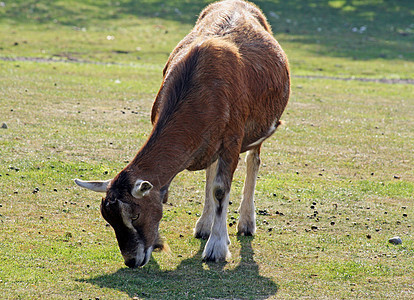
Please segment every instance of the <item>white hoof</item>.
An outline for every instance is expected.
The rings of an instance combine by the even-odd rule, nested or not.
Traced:
[[[211,261],[215,262],[224,261],[230,258],[232,256],[231,255],[228,248],[228,244],[230,243],[228,238],[224,239],[215,239],[211,237],[210,237],[204,249],[202,257],[204,261]]]

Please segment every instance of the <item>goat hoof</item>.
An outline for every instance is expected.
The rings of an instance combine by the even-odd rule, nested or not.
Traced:
[[[256,228],[254,223],[251,223],[247,225],[241,225],[241,223],[239,223],[238,228],[238,232],[237,234],[241,236],[253,236],[255,234]]]
[[[197,221],[195,228],[194,229],[194,237],[198,239],[203,239],[207,240],[209,238],[211,230],[211,225],[212,227],[210,220],[202,217]]]
[[[206,262],[216,262],[216,263],[220,262],[224,262],[231,256],[229,252],[227,250],[225,253],[221,254],[216,253],[213,251],[207,253],[203,253],[202,260]]]
[[[225,261],[232,256],[231,255],[229,251],[227,241],[228,243],[229,239],[224,240],[216,239],[210,237],[206,245],[202,255],[203,261],[217,262],[224,261]]]
[[[195,238],[200,239],[207,240],[209,238],[210,234],[211,233],[203,232],[195,232],[194,235]]]
[[[253,236],[254,234],[253,233],[249,231],[250,232],[238,232],[237,234],[240,236]]]

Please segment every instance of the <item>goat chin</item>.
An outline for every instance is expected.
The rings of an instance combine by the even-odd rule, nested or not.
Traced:
[[[169,246],[166,241],[162,238],[158,238],[158,239],[154,245],[153,247],[153,251],[155,252],[159,252],[170,253],[171,251]]]

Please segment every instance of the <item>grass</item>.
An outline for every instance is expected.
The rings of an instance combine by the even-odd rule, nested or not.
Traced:
[[[289,56],[292,72],[292,97],[283,118],[287,124],[264,144],[256,196],[258,230],[255,238],[237,237],[235,226],[229,227],[232,257],[227,263],[209,264],[200,261],[205,242],[192,238],[192,229],[202,210],[204,172],[184,172],[178,175],[170,189],[170,203],[165,205],[161,231],[173,251],[169,254],[155,252],[148,266],[130,271],[123,264],[112,229],[106,225],[99,212],[100,196],[75,187],[72,178],[107,179],[117,174],[135,154],[152,129],[149,119],[152,102],[161,82],[161,71],[170,51],[191,28],[197,14],[207,1],[169,1],[163,4],[157,1],[7,1],[0,8],[0,123],[7,122],[8,129],[0,129],[0,292],[4,298],[48,298],[117,299],[138,298],[165,299],[210,298],[214,299],[387,298],[410,299],[414,293],[413,197],[414,193],[413,154],[414,149],[413,86],[402,81],[396,84],[337,80],[322,77],[414,79],[412,2],[399,0],[390,5],[385,1],[257,1],[269,18],[277,38]],[[242,159],[234,179],[228,221],[231,225],[237,219],[245,166]],[[403,239],[403,245],[390,245],[388,239],[397,235]]]

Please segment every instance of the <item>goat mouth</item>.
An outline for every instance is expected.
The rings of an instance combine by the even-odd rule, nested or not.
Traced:
[[[150,247],[146,249],[144,253],[144,258],[139,266],[139,267],[143,267],[146,263],[147,264],[151,256],[153,249],[153,247]]]
[[[125,260],[125,265],[130,268],[132,268],[130,269],[136,268],[136,260],[134,259],[128,259],[130,260]]]
[[[149,260],[149,256],[148,258],[146,254],[145,255],[144,259],[140,262],[135,259],[124,260],[126,261],[124,262],[126,266],[132,269],[138,268],[139,267],[143,267]]]
[[[139,268],[137,267],[142,267],[146,264],[147,264],[151,257],[152,251],[153,251],[153,247],[152,246],[146,249],[142,252],[134,257],[125,257],[124,255],[124,262],[126,266],[132,269]]]

